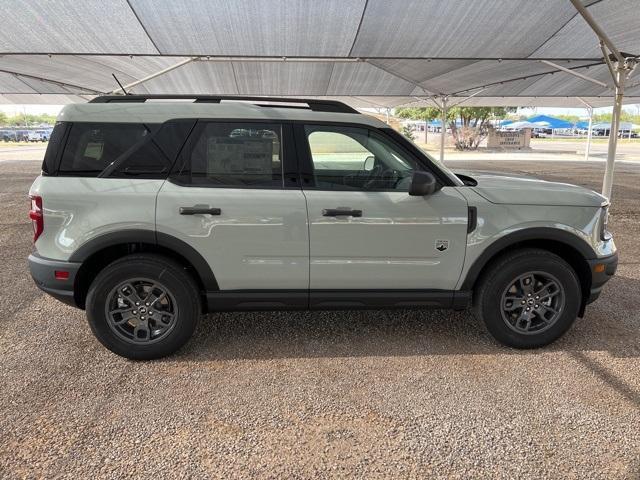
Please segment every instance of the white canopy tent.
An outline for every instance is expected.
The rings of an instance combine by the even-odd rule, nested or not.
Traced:
[[[593,108],[615,104],[618,122],[621,102],[640,103],[640,79],[631,76],[640,52],[640,11],[637,0],[401,0],[276,0],[263,2],[252,0],[82,0],[4,0],[2,5],[5,21],[0,32],[0,103],[64,103],[85,101],[93,96],[119,90],[114,74],[129,93],[257,95],[336,98],[356,107],[387,108],[411,104],[436,105],[443,109],[462,102],[470,106],[556,106]],[[616,140],[612,139],[604,191],[609,196]]]

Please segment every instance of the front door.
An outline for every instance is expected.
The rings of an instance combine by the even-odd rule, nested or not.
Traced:
[[[466,248],[467,203],[455,187],[444,187],[433,195],[422,197],[409,196],[408,191],[413,170],[427,168],[392,140],[376,131],[358,127],[306,125],[303,136],[300,128],[297,138],[304,137],[309,144],[299,148],[299,155],[308,156],[312,171],[304,190],[308,208],[310,239],[310,291],[345,289],[370,290],[453,290],[460,276]]]

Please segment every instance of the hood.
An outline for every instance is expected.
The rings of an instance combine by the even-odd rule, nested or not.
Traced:
[[[608,203],[605,197],[587,188],[565,183],[547,181],[520,175],[473,171],[456,171],[455,173],[469,177],[478,183],[472,187],[479,194],[492,203],[504,204],[572,206],[589,206],[598,207]]]

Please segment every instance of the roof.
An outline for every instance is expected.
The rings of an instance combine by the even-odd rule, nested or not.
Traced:
[[[97,103],[71,104],[64,106],[58,116],[59,121],[79,122],[138,123],[162,123],[171,119],[188,118],[267,120],[279,121],[292,120],[314,122],[333,122],[356,123],[367,125],[378,128],[384,128],[389,126],[375,117],[356,113],[319,112],[301,108],[269,107],[258,106],[253,104],[235,101],[212,103],[173,102],[168,100],[148,103]]]
[[[626,131],[635,129],[640,128],[640,125],[637,125],[630,122],[620,122],[619,130],[624,130]],[[592,125],[592,130],[607,130],[611,129],[611,122],[604,122],[602,123],[597,123]]]
[[[543,126],[548,128],[557,129],[564,129],[573,128],[574,124],[570,122],[557,118],[551,116],[543,115],[537,115],[528,118],[527,121],[531,123],[539,124],[539,126]]]
[[[0,103],[76,103],[117,88],[112,72],[124,86],[180,65],[129,89],[136,93],[175,93],[325,97],[345,99],[350,105],[391,107],[414,102],[429,102],[428,96],[444,94],[461,99],[474,95],[465,105],[583,106],[576,96],[596,106],[613,104],[611,89],[573,76],[544,61],[585,74],[611,85],[610,75],[603,61],[596,36],[569,0],[514,0],[314,0],[274,0],[266,3],[249,0],[109,0],[58,0],[46,2],[35,0],[4,0],[7,19],[0,31]],[[582,0],[593,17],[621,51],[640,55],[640,11],[635,0]],[[627,102],[640,102],[640,84],[637,80],[626,87]]]

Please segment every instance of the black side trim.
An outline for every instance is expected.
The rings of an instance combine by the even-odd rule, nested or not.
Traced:
[[[461,287],[462,290],[471,290],[480,273],[486,264],[497,254],[509,247],[521,242],[532,240],[550,240],[565,244],[579,252],[586,260],[596,258],[595,252],[585,241],[570,233],[558,229],[546,227],[535,227],[514,232],[503,237],[488,246],[480,256],[473,264],[469,270]]]
[[[68,261],[82,263],[92,255],[99,251],[112,246],[131,243],[143,243],[160,246],[168,249],[183,257],[192,264],[202,281],[207,291],[214,291],[219,289],[218,284],[212,271],[209,265],[203,257],[191,246],[179,239],[170,235],[150,230],[138,230],[132,229],[108,233],[95,238],[80,246],[72,255]]]
[[[309,308],[313,310],[368,309],[392,309],[415,308],[453,308],[454,291],[444,290],[311,290],[310,295]]]
[[[464,309],[469,305],[471,297],[471,291],[429,290],[274,290],[241,290],[227,291],[207,292],[208,311],[228,311],[315,310],[348,310],[371,309],[445,308]]]
[[[128,243],[143,243],[156,244],[156,235],[154,231],[150,230],[132,230],[123,230],[104,234],[94,238],[83,244],[73,253],[69,259],[70,262],[83,262],[95,253],[106,248],[116,245]]]
[[[207,300],[208,312],[221,311],[268,311],[291,310],[306,310],[308,307],[308,290],[239,290],[237,291],[225,291],[207,292]]]
[[[471,233],[472,232],[476,229],[477,225],[477,207],[473,206],[469,206],[468,209],[468,218],[467,233]]]

